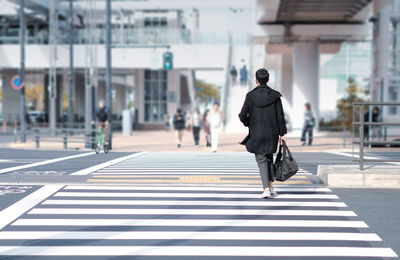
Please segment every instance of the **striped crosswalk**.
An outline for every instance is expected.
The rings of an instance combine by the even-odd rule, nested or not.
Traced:
[[[172,153],[168,154],[151,153],[140,156],[141,162],[124,161],[116,165],[112,165],[93,172],[88,180],[89,183],[119,183],[124,184],[128,183],[135,184],[207,184],[232,185],[255,185],[259,186],[261,182],[258,169],[253,158],[249,157],[240,158],[228,153],[211,157],[207,154],[202,153],[186,154]],[[307,185],[312,183],[308,177],[312,174],[305,169],[299,169],[298,174],[290,179],[285,184]]]
[[[222,256],[248,259],[254,257],[346,257],[397,257],[392,249],[383,247],[373,247],[370,243],[378,243],[382,240],[377,234],[368,232],[368,225],[363,221],[331,192],[329,188],[314,186],[292,186],[277,187],[278,194],[275,199],[265,200],[258,198],[260,189],[255,187],[234,187],[140,186],[83,186],[76,185],[64,187],[8,226],[0,234],[0,255],[7,256],[25,255],[30,256],[147,256],[156,258],[161,256],[188,257],[206,257],[213,259]],[[314,196],[311,200],[304,196]]]
[[[91,259],[109,259],[120,256],[129,259],[175,259],[179,260],[194,259],[210,260],[233,259],[347,259],[394,258],[398,255],[390,248],[383,246],[381,237],[377,234],[369,231],[368,225],[335,194],[329,188],[309,182],[308,184],[276,184],[277,194],[273,199],[260,199],[260,185],[205,184],[199,185],[178,184],[158,185],[87,184],[53,187],[42,200],[35,198],[39,203],[3,228],[0,232],[0,258],[24,256],[28,257],[47,257],[51,259],[57,257]],[[108,174],[116,169],[120,172],[134,170],[141,174],[144,169],[150,169],[144,174],[152,176],[154,168],[167,169],[167,163],[164,168],[161,163],[151,166],[141,165],[135,166],[133,160],[124,162],[93,172],[92,176],[101,175],[104,171]],[[233,170],[229,171],[219,162],[209,162],[205,168],[200,165],[191,166],[193,170],[204,171],[228,171],[230,176],[237,174]],[[239,158],[249,171],[255,173],[254,164],[250,167],[250,160]],[[305,171],[299,175],[309,179],[310,173]],[[244,166],[237,175],[243,175]]]

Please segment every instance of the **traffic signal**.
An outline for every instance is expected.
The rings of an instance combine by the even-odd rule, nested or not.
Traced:
[[[163,54],[163,68],[166,70],[171,70],[173,67],[173,53],[169,51],[168,51]]]

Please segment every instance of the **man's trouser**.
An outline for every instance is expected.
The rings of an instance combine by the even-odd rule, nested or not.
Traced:
[[[261,178],[263,187],[264,189],[268,187],[269,187],[269,183],[272,179],[273,175],[272,171],[273,155],[274,154],[255,154],[256,161],[258,165]]]

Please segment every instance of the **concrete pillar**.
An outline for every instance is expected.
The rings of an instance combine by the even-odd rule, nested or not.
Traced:
[[[281,94],[285,97],[283,98],[287,99],[288,105],[292,106],[293,104],[293,91],[292,87],[293,81],[292,57],[292,54],[282,54],[281,61]]]
[[[181,108],[181,103],[180,82],[180,71],[178,70],[169,70],[167,74],[167,87],[168,93],[167,97],[168,105],[168,113],[171,117],[172,116],[176,113],[177,108]]]
[[[122,111],[125,109],[127,109],[126,102],[126,88],[123,86],[115,86],[114,88],[116,92],[115,100],[115,104],[113,110],[113,112],[119,116],[122,115]]]
[[[2,110],[4,122],[10,123],[13,122],[17,122],[19,117],[20,111],[20,91],[16,90],[11,87],[11,80],[13,76],[18,75],[18,70],[2,70],[2,80],[3,84],[2,91]]]
[[[374,54],[373,71],[373,80],[371,88],[372,100],[376,102],[383,101],[385,100],[385,94],[387,89],[388,81],[389,60],[390,50],[389,52],[391,34],[390,33],[390,23],[391,1],[374,1],[373,4],[375,16],[373,39],[373,45],[375,50]]]
[[[304,116],[304,103],[310,103],[317,123],[318,122],[319,102],[319,42],[295,42],[293,48],[293,78],[292,117],[292,122],[294,130],[303,126]]]
[[[85,90],[84,75],[82,74],[75,74],[75,112],[78,116],[78,120],[81,124],[85,114]]]

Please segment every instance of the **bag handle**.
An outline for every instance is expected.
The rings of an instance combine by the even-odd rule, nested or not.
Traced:
[[[283,147],[284,145],[283,150],[283,157],[286,158],[286,151],[288,154],[290,159],[293,159],[293,157],[288,147],[284,141],[283,143]]]

